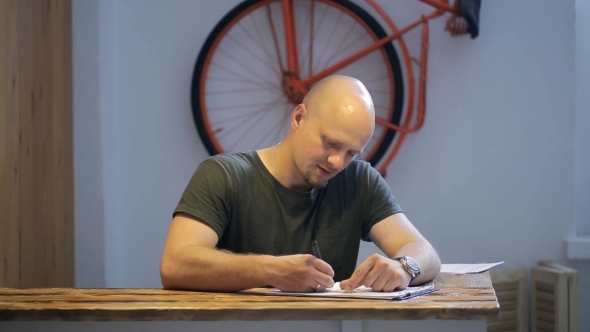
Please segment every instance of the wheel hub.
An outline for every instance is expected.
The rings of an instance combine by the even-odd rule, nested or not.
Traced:
[[[302,103],[303,99],[309,90],[302,84],[301,80],[291,73],[285,72],[283,75],[282,83],[282,87],[283,91],[287,97],[290,102],[295,105]]]

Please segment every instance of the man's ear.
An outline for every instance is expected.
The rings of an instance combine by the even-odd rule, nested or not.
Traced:
[[[299,127],[301,120],[305,119],[307,115],[307,110],[305,105],[303,104],[299,104],[294,110],[292,116],[291,121],[292,119],[292,128],[295,129]]]

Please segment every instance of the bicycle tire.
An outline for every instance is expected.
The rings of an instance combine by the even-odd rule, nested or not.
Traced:
[[[194,67],[191,88],[191,100],[192,112],[195,125],[202,142],[210,155],[234,151],[229,151],[221,146],[214,130],[209,122],[209,114],[213,111],[205,105],[205,88],[208,68],[210,60],[228,31],[244,17],[245,13],[249,13],[262,6],[278,0],[245,0],[225,15],[213,29],[204,43],[201,49]],[[381,51],[389,68],[388,79],[393,82],[392,92],[394,96],[388,111],[387,121],[399,127],[402,116],[402,110],[404,103],[404,87],[400,62],[396,50],[391,43],[386,43],[377,51]],[[361,21],[371,30],[374,38],[379,39],[387,36],[383,28],[372,16],[359,6],[349,1],[343,0],[313,0],[320,2],[345,10],[354,15],[356,20]],[[361,157],[375,167],[383,158],[394,142],[397,132],[384,127],[371,153]]]

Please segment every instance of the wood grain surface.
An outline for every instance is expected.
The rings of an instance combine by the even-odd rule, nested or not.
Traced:
[[[496,316],[499,310],[498,302],[487,271],[479,274],[459,275],[439,275],[434,282],[439,291],[419,297],[401,301],[265,295],[270,289],[257,288],[238,293],[227,293],[180,291],[157,289],[100,289],[44,288],[21,289],[15,288],[0,288],[0,321],[30,320],[95,321],[166,321],[267,320],[417,320],[428,319],[481,320]]]
[[[71,20],[71,0],[0,0],[0,212],[0,287],[70,287],[74,285],[73,176],[73,158]]]

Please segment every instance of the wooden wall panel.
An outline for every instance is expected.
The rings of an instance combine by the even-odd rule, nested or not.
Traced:
[[[62,74],[60,88],[55,94],[61,98],[55,98],[53,102],[53,108],[60,108],[64,110],[56,120],[56,127],[54,132],[61,133],[57,138],[55,145],[59,150],[57,154],[58,158],[54,160],[54,166],[59,177],[59,189],[58,194],[64,196],[63,207],[54,213],[58,222],[54,231],[54,236],[67,260],[55,257],[55,266],[56,270],[54,284],[64,282],[74,287],[74,149],[73,145],[74,137],[74,129],[73,100],[72,91],[73,87],[72,58],[72,0],[60,1],[59,19],[51,20],[54,33],[61,31],[59,41],[62,46],[59,53],[54,55],[53,60],[55,71]],[[67,172],[58,170],[68,170]]]
[[[0,215],[0,257],[5,264],[0,264],[0,286],[23,287],[74,286],[73,247],[73,191],[72,118],[71,0],[0,0],[0,7],[4,9],[0,17],[0,35],[4,35],[0,58],[4,68],[0,73],[2,81],[0,127],[3,136],[0,145],[2,152],[0,180],[0,201],[2,208]]]
[[[490,275],[500,306],[500,312],[498,316],[487,320],[487,332],[498,331],[520,331],[525,332],[529,331],[529,318],[527,289],[528,281],[528,270],[525,268],[513,268],[511,269],[494,269],[490,270]]]
[[[19,152],[19,118],[18,114],[19,86],[18,22],[18,0],[2,0],[0,6],[4,23],[0,27],[5,38],[3,43],[2,62],[3,72],[2,87],[4,99],[0,116],[3,120],[2,135],[3,141],[0,147],[4,157],[0,159],[2,172],[0,174],[0,189],[2,213],[0,213],[0,234],[2,245],[2,260],[0,278],[0,284],[7,286],[18,286],[20,278],[20,224],[18,150]]]
[[[578,332],[580,323],[579,300],[579,282],[578,271],[569,267],[547,260],[540,260],[537,267],[533,267],[532,270],[537,276],[532,279],[533,299],[538,298],[533,303],[533,325],[538,327],[544,324],[547,320],[544,316],[548,312],[553,314],[548,320],[553,323],[559,326],[559,331],[572,332]],[[542,283],[550,290],[554,291],[550,299],[556,306],[547,308],[545,299],[541,298],[544,292]]]

